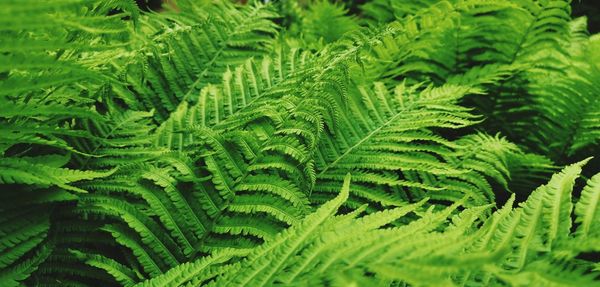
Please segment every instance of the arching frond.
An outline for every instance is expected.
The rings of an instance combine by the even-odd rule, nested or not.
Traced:
[[[142,33],[151,33],[151,37],[141,35],[140,45],[124,63],[119,63],[119,73],[125,73],[124,77],[129,85],[127,89],[120,89],[115,91],[131,108],[142,110],[156,110],[155,118],[161,122],[168,118],[170,112],[174,111],[181,101],[197,101],[201,89],[207,85],[217,83],[223,73],[230,67],[235,67],[250,58],[263,55],[269,51],[271,45],[272,37],[276,32],[276,26],[271,19],[277,17],[268,5],[257,4],[245,7],[235,7],[230,3],[223,1],[216,4],[204,4],[191,1],[179,1],[181,12],[142,18]]]
[[[576,233],[580,236],[596,236],[597,231],[591,227],[598,225],[600,220],[600,183],[599,185],[600,175],[596,175],[589,179],[582,192],[579,200],[575,206],[575,214],[577,215],[576,222],[580,224]]]
[[[581,168],[583,162],[568,167],[552,179],[548,184],[537,189],[522,206],[513,210],[511,201],[486,220],[481,217],[488,207],[478,207],[456,212],[457,204],[437,212],[421,210],[422,202],[359,217],[359,211],[335,216],[336,211],[347,197],[350,189],[349,175],[345,179],[341,194],[304,219],[302,223],[279,234],[276,238],[251,252],[238,264],[228,263],[232,255],[225,252],[174,269],[162,276],[145,283],[149,286],[167,282],[183,285],[189,282],[204,283],[208,286],[236,286],[243,285],[262,286],[317,285],[344,282],[355,284],[360,282],[374,286],[387,286],[393,282],[401,282],[413,285],[444,284],[451,285],[492,285],[499,286],[540,282],[557,286],[598,285],[594,280],[597,273],[585,274],[591,270],[572,261],[556,260],[548,257],[549,249],[539,249],[539,245],[548,234],[548,230],[542,227],[545,221],[543,211],[536,218],[536,210],[559,210],[565,206],[565,202],[543,200],[556,194],[553,188],[560,188],[559,192],[566,195],[571,192],[570,187],[560,185],[563,180],[572,180]],[[383,227],[411,212],[418,213],[420,218],[408,224],[396,227]],[[515,256],[523,258],[521,266],[513,265]],[[562,237],[557,241],[568,242],[573,237]],[[536,253],[531,256],[523,255],[522,251]],[[507,265],[514,267],[508,271],[502,267]]]
[[[506,187],[509,174],[507,157],[521,154],[517,147],[506,142],[492,142],[483,136],[485,143],[467,143],[478,138],[466,138],[455,143],[433,133],[431,129],[456,129],[477,123],[477,118],[456,104],[466,93],[478,93],[477,89],[466,86],[449,85],[437,88],[427,88],[422,91],[400,85],[394,89],[394,95],[390,95],[383,84],[377,83],[373,91],[360,86],[348,103],[348,112],[342,114],[339,129],[334,131],[331,137],[323,139],[318,155],[317,167],[319,183],[312,194],[318,203],[329,192],[335,191],[336,183],[346,171],[354,174],[356,194],[360,200],[353,204],[357,207],[363,200],[376,202],[383,205],[399,205],[398,197],[405,200],[417,200],[425,196],[440,200],[458,200],[467,195],[478,205],[494,198],[492,188],[484,176],[488,176]],[[493,149],[486,155],[473,148],[483,148]],[[486,190],[486,194],[472,194],[473,189]],[[471,154],[478,157],[476,161],[470,160]]]
[[[300,34],[298,36],[306,42],[303,46],[309,48],[314,48],[318,49],[327,44],[337,41],[345,34],[359,29],[357,18],[348,15],[348,10],[340,3],[332,3],[328,1],[320,0],[313,3],[301,15],[302,21],[297,28],[299,31],[294,31],[295,26],[290,29],[293,34]]]

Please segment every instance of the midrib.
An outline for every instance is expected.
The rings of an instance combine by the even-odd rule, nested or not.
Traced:
[[[334,166],[348,155],[355,149],[360,146],[367,141],[373,136],[379,132],[400,117],[403,111],[408,110],[408,108],[399,111],[382,125],[372,131],[359,141],[351,147],[334,161],[327,165],[316,177],[319,177],[325,174],[328,170]]]

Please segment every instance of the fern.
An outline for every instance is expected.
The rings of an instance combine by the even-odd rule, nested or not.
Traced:
[[[63,0],[35,2],[7,1],[0,17],[0,115],[0,281],[2,286],[515,286],[598,286],[598,188],[600,184],[595,155],[598,145],[598,37],[587,32],[586,18],[571,19],[569,0],[298,1],[172,1],[160,11],[142,11],[132,0]]]
[[[141,32],[152,34],[154,37],[138,37],[143,39],[134,45],[135,50],[126,60],[115,64],[119,66],[119,73],[126,71],[124,80],[128,82],[130,88],[125,89],[121,88],[116,92],[131,108],[145,110],[155,109],[157,120],[163,122],[181,101],[195,101],[202,87],[218,81],[222,73],[230,66],[235,66],[254,56],[259,56],[269,50],[272,35],[276,34],[276,28],[271,19],[277,16],[267,6],[258,4],[256,6],[237,9],[227,2],[216,4],[204,4],[181,0],[179,4],[183,12],[172,15],[168,14],[142,20]]]
[[[568,208],[569,202],[543,200],[558,192],[569,198],[571,187],[562,185],[563,181],[574,180],[583,163],[567,167],[561,174],[556,174],[548,184],[537,189],[521,207],[512,209],[512,200],[490,217],[480,222],[483,212],[490,207],[482,206],[456,212],[456,205],[437,212],[421,210],[423,202],[358,217],[361,211],[338,215],[334,212],[348,196],[350,185],[350,176],[346,176],[341,193],[304,219],[302,223],[279,234],[275,239],[251,252],[238,264],[227,263],[234,255],[226,251],[177,268],[140,286],[179,285],[205,282],[209,286],[240,286],[334,284],[339,281],[354,284],[364,283],[376,286],[385,286],[396,280],[415,285],[440,284],[456,284],[507,285],[537,282],[567,286],[596,285],[593,274],[584,275],[584,267],[571,267],[575,263],[546,257],[550,249],[540,250],[540,245],[551,232],[540,226],[570,219],[570,213],[544,219],[544,209],[550,210]],[[386,228],[385,225],[412,212],[416,212],[420,218],[406,225]],[[566,236],[557,240],[567,242],[577,239]],[[541,252],[546,255],[528,256],[529,252]],[[509,272],[501,267],[507,265],[513,268]],[[520,265],[513,266],[515,256]],[[218,276],[211,282],[212,276]]]

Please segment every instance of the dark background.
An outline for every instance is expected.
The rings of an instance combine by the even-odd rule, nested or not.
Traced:
[[[141,9],[146,10],[158,10],[161,6],[162,1],[160,0],[136,0],[137,4]]]
[[[584,15],[588,17],[588,24],[589,30],[592,34],[600,32],[600,0],[573,0],[572,5],[573,17],[585,16]],[[135,0],[141,8],[145,10],[152,10],[156,11],[160,10],[161,5],[162,1],[160,0]],[[352,6],[359,4],[365,0],[347,0],[341,2],[348,2]],[[239,2],[245,2],[247,1],[236,0]],[[291,0],[279,0],[282,1],[293,1]]]
[[[600,0],[573,0],[572,5],[572,13],[574,17],[583,16],[588,16],[588,29],[592,34],[600,32]]]

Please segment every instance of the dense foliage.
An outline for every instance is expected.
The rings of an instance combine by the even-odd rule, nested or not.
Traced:
[[[586,18],[572,18],[569,0],[378,0],[335,3],[324,1],[253,1],[179,0],[159,12],[143,11],[132,0],[7,0],[0,11],[0,286],[559,286],[600,286],[600,36],[587,33]]]

